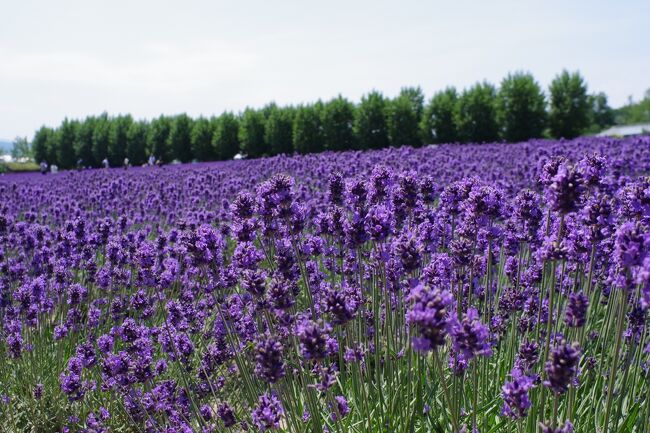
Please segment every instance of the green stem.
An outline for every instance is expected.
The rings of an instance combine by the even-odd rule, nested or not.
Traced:
[[[448,406],[452,424],[453,431],[454,433],[458,432],[458,422],[455,414],[452,408],[451,400],[443,368],[437,352],[435,352],[433,357],[434,359],[434,363],[437,369],[441,382],[446,405]]]
[[[625,292],[621,288],[620,293],[620,300],[615,344],[615,348],[610,373],[607,394],[605,419],[603,428],[604,433],[609,432],[609,423],[612,404],[612,399],[614,391],[616,374],[617,372],[619,358],[621,346],[622,335],[625,321],[625,314],[627,301]]]

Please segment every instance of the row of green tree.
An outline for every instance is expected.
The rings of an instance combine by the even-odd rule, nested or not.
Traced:
[[[430,143],[453,143],[505,141],[514,142],[543,136],[572,138],[591,129],[600,129],[613,123],[613,113],[604,94],[589,95],[584,79],[577,73],[564,71],[551,82],[547,95],[530,73],[516,73],[505,76],[498,89],[488,82],[481,82],[460,92],[451,87],[437,93],[427,102],[420,88],[403,88],[396,98],[387,98],[377,91],[368,92],[357,105],[340,96],[329,101],[297,106],[280,107],[272,103],[260,109],[249,108],[238,114],[226,112],[217,117],[192,119],[188,115],[164,116],[148,121],[136,121],[129,114],[112,117],[104,114],[80,120],[65,119],[58,128],[41,127],[32,140],[32,155],[37,162],[44,160],[64,168],[72,168],[80,161],[85,166],[98,166],[105,157],[112,165],[120,165],[126,157],[133,164],[143,164],[151,154],[165,162],[176,160],[183,162],[232,159],[239,152],[252,157],[290,153],[310,153],[328,150],[369,149],[406,145],[418,146]]]

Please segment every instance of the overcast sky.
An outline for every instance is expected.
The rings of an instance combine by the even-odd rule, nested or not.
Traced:
[[[631,94],[637,100],[650,85],[650,1],[437,1],[243,1],[86,0],[68,1],[0,0],[0,138],[11,139],[18,135],[31,137],[40,125],[57,126],[65,117],[78,118],[107,111],[111,114],[130,113],[137,119],[184,112],[193,116],[218,114],[225,110],[239,111],[247,106],[259,107],[270,101],[290,105],[330,98],[340,93],[355,101],[374,88],[391,97],[404,85],[420,85],[428,97],[449,84],[462,88],[484,79],[497,83],[510,71],[529,70],[545,88],[561,69],[580,70],[592,91],[606,91],[613,106],[623,105]]]

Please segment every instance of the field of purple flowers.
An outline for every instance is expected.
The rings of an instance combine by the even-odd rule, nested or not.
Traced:
[[[539,432],[650,432],[650,327],[647,322],[650,299],[650,136],[622,139],[599,138],[502,144],[401,148],[162,167],[65,172],[57,175],[17,174],[0,178],[0,432],[289,432],[294,433]]]

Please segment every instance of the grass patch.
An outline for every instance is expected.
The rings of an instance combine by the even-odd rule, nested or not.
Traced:
[[[5,172],[24,172],[39,171],[39,165],[33,162],[22,163],[16,162],[9,162],[7,163],[0,163],[0,173]]]

